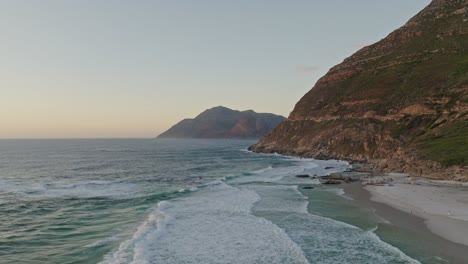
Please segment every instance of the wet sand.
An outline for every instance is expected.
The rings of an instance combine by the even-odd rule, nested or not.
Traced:
[[[418,216],[424,219],[426,225],[431,231],[444,238],[453,242],[463,244],[468,247],[468,188],[457,182],[443,182],[429,181],[425,179],[411,177],[404,175],[388,175],[384,177],[375,177],[383,179],[392,179],[392,183],[379,186],[373,185],[369,185],[364,188],[371,192],[371,200],[389,205],[395,208]]]
[[[429,254],[439,256],[450,263],[457,263],[464,264],[468,263],[468,247],[462,244],[456,243],[446,239],[434,233],[426,226],[425,219],[413,214],[395,208],[383,203],[374,201],[371,198],[371,193],[363,187],[360,181],[355,183],[347,184],[342,184],[338,187],[344,189],[346,195],[354,199],[359,204],[366,207],[374,209],[376,214],[387,221],[392,225],[424,235],[422,236],[429,241],[431,246]]]

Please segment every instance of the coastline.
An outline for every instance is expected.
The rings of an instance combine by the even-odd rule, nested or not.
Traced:
[[[380,224],[385,225],[396,226],[405,230],[420,234],[425,237],[432,254],[448,261],[448,263],[467,263],[468,259],[468,245],[462,243],[468,236],[468,221],[457,219],[452,219],[447,216],[439,214],[432,214],[437,210],[443,210],[439,206],[429,205],[425,204],[427,196],[420,194],[426,192],[431,195],[425,187],[440,188],[449,188],[439,191],[440,197],[448,198],[453,197],[453,194],[447,194],[447,190],[453,190],[452,187],[435,187],[437,183],[431,182],[434,186],[427,186],[419,184],[411,185],[412,189],[419,190],[412,192],[406,196],[407,190],[403,187],[402,191],[399,186],[405,184],[400,182],[404,176],[391,174],[384,177],[379,176],[375,177],[364,177],[359,181],[348,184],[342,184],[337,187],[344,190],[346,196],[350,197],[356,201],[360,205],[374,209],[376,215],[389,222]],[[392,183],[388,184],[370,185],[364,185],[369,179],[380,181],[385,178]],[[467,209],[465,212],[468,212],[468,202],[463,204]],[[462,192],[468,191],[468,189],[462,189]],[[444,206],[450,207],[451,203]],[[394,197],[389,200],[389,196]],[[392,181],[388,180],[391,176]],[[456,197],[453,201],[457,202]],[[406,204],[403,206],[399,204]]]
[[[408,247],[416,246],[431,260],[427,263],[458,263],[463,264],[468,263],[468,217],[468,182],[449,180],[437,180],[431,177],[416,176],[400,173],[383,172],[374,167],[360,166],[358,162],[347,171],[333,173],[320,177],[324,183],[333,188],[343,189],[345,196],[349,197],[356,201],[359,206],[372,209],[377,217],[382,219],[375,233],[380,234],[382,225],[386,225],[387,230],[393,227],[418,236],[424,238],[424,241],[408,239],[408,241],[398,241],[397,243],[406,243],[407,248],[410,243],[420,243],[421,245],[412,244]],[[299,156],[274,153],[285,157],[308,158]],[[249,149],[249,152],[260,153]],[[337,181],[342,183],[335,186]]]

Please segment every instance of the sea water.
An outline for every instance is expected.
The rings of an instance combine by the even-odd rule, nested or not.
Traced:
[[[349,163],[342,161],[323,161],[257,154],[245,150],[253,141],[231,140],[84,139],[69,140],[0,140],[0,263],[248,263],[417,263],[421,256],[413,255],[408,248],[398,248],[383,240],[373,232],[376,223],[369,212],[361,213],[360,208],[346,205],[350,202],[336,189],[326,188],[316,179],[295,177],[299,174],[324,175],[349,169]],[[304,185],[315,189],[302,190]]]

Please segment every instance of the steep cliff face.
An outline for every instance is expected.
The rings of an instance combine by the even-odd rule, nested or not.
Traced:
[[[250,149],[260,152],[276,152],[284,154],[327,159],[332,158],[366,162],[381,170],[399,171],[434,177],[449,177],[468,178],[466,167],[468,153],[468,0],[434,0],[431,4],[404,25],[379,42],[364,48],[331,69],[296,105],[290,117]]]
[[[265,135],[269,132],[281,122],[285,120],[285,117],[267,113],[257,113],[251,110],[241,112],[220,106],[209,109],[205,111],[193,119],[185,119],[157,137],[162,138],[228,138],[251,139],[256,139]]]

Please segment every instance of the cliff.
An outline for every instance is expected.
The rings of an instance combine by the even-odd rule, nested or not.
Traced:
[[[257,139],[265,135],[280,123],[285,120],[285,117],[267,113],[257,113],[251,110],[245,111],[237,111],[224,107],[221,106],[206,110],[193,119],[185,119],[175,125],[165,132],[159,135],[158,138],[227,138],[250,139]]]
[[[466,166],[468,159],[468,0],[434,0],[423,10],[401,27],[380,41],[360,50],[329,71],[296,105],[290,117],[250,149],[259,152],[270,152],[323,159],[340,159],[366,163],[376,170],[402,172],[434,178],[448,178],[464,180],[468,178]]]

